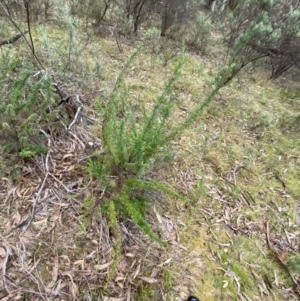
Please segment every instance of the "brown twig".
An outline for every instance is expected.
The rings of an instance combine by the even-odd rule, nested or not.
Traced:
[[[26,10],[27,25],[29,36],[30,37],[31,49],[33,56],[35,56],[35,49],[32,36],[31,29],[30,18],[30,14],[29,1],[27,0],[25,1],[24,2]]]
[[[265,222],[265,230],[267,245],[271,252],[274,258],[274,259],[278,264],[280,268],[282,268],[291,279],[294,285],[294,287],[293,288],[295,293],[300,297],[300,287],[298,283],[286,265],[276,251],[271,244],[270,240],[269,227],[269,220]]]
[[[283,180],[278,176],[280,175],[274,174],[274,178],[280,182],[284,189],[285,188],[286,190],[287,187]]]
[[[79,142],[82,148],[82,149],[86,149],[86,147],[84,143],[78,138],[76,134],[69,130],[65,123],[61,120],[60,121],[67,133],[71,135],[75,140]]]

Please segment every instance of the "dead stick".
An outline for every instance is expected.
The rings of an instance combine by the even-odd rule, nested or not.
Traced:
[[[5,40],[0,41],[0,47],[4,45],[11,44],[15,42],[21,37],[22,37],[22,33],[17,33],[17,34]],[[25,31],[24,34],[25,34],[29,31]]]
[[[278,254],[275,250],[271,244],[270,240],[269,229],[269,220],[265,222],[265,229],[266,239],[268,247],[271,251],[275,260],[278,264],[287,274],[291,279],[294,285],[294,291],[300,298],[300,289],[299,285],[290,271]]]

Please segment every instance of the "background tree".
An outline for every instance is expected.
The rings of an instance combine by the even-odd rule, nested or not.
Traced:
[[[118,0],[114,0],[115,4],[121,9],[126,16],[127,20],[132,20],[133,26],[133,33],[137,33],[139,28],[141,24],[150,19],[153,14],[153,13],[157,0],[126,0],[122,1]]]
[[[176,0],[172,1],[164,0],[159,3],[158,10],[159,15],[160,13],[161,19],[161,36],[165,36],[168,29],[176,23],[178,24],[182,23],[187,16],[187,12],[188,2],[187,0]]]
[[[27,16],[26,11],[26,6],[30,6],[30,17],[32,21],[37,21],[41,22],[42,21],[49,20],[51,17],[51,11],[53,8],[54,2],[50,0],[33,0],[15,1],[1,0],[2,5],[3,5],[10,14],[18,17],[19,18],[24,18],[24,20]]]
[[[229,59],[230,63],[235,62],[241,68],[251,63],[264,58],[271,70],[271,78],[275,79],[293,66],[299,67],[299,58],[300,42],[299,38],[300,22],[300,13],[298,1],[265,0],[258,3],[255,1],[239,2],[232,11],[228,10],[225,14],[225,38],[225,42],[228,48]]]
[[[111,4],[111,0],[97,0],[79,1],[74,0],[70,1],[71,13],[80,17],[86,20],[86,23],[93,22],[93,25],[97,27],[102,23]]]
[[[148,20],[151,16],[153,12],[157,0],[125,0],[124,3],[127,19],[132,18],[133,22],[134,33],[138,33],[137,32],[141,24]]]

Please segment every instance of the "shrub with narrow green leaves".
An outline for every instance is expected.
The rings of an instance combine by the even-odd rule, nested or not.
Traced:
[[[32,66],[27,66],[17,59],[12,56],[10,50],[1,53],[0,62],[1,66],[0,73],[0,88],[2,97],[0,104],[0,147],[3,159],[7,158],[30,157],[43,153],[47,153],[48,150],[46,137],[41,131],[44,125],[55,117],[55,112],[49,113],[47,109],[52,99],[52,85],[50,76],[46,73],[35,75]]]
[[[171,94],[176,92],[174,87],[186,58],[184,54],[179,57],[171,75],[170,75],[163,88],[150,109],[147,109],[141,100],[140,105],[139,118],[137,122],[137,109],[131,104],[128,92],[130,88],[125,83],[126,72],[133,60],[138,55],[142,48],[143,44],[136,48],[126,62],[123,69],[120,73],[114,87],[108,97],[108,101],[104,105],[98,100],[98,110],[103,119],[102,134],[102,152],[98,154],[96,159],[90,160],[88,167],[92,174],[98,178],[105,190],[105,199],[115,204],[110,207],[109,212],[114,211],[116,216],[122,219],[131,218],[140,229],[156,242],[163,243],[153,231],[147,220],[146,213],[153,200],[151,198],[151,192],[158,190],[178,198],[184,199],[165,185],[156,182],[153,178],[149,177],[149,173],[158,161],[168,153],[170,143],[182,135],[184,130],[194,124],[222,87],[227,84],[236,73],[234,64],[225,68],[217,75],[211,91],[204,100],[197,105],[182,122],[177,124],[173,122],[176,105],[170,98]],[[144,41],[156,33],[151,31],[146,34]]]
[[[227,10],[221,22],[221,26],[224,32],[224,38],[225,42],[228,46],[228,54],[227,58],[230,63],[234,62],[242,68],[250,63],[263,60],[271,70],[271,78],[275,79],[294,66],[299,67],[300,57],[299,53],[300,47],[300,38],[299,34],[300,26],[300,11],[298,2],[290,0],[285,1],[277,0],[267,0],[259,1],[251,0],[249,1],[239,1],[233,10]]]

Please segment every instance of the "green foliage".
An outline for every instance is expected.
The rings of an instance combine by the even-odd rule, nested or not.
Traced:
[[[211,29],[212,31],[212,26],[210,18],[203,14],[198,14],[196,21],[192,20],[193,24],[189,26],[184,36],[186,37],[185,40],[186,44],[200,51],[202,52],[200,53],[206,54],[210,39]]]
[[[293,272],[299,274],[300,274],[300,257],[298,256],[291,256],[293,257],[288,258],[287,263],[288,268]]]
[[[60,73],[60,77],[67,71],[78,71],[82,68],[79,68],[78,54],[83,50],[79,46],[78,31],[76,28],[76,22],[74,22],[69,18],[65,18],[65,25],[68,31],[68,36],[58,36],[62,33],[57,32],[57,37],[55,40],[50,38],[49,33],[45,26],[41,25],[37,28],[37,33],[40,39],[41,44],[42,44],[39,50],[41,52],[40,55],[46,56],[46,66],[53,68],[55,65],[56,72]]]
[[[10,32],[9,27],[7,23],[8,22],[4,22],[6,21],[2,19],[0,21],[0,37],[1,41],[3,39],[7,39],[8,36],[9,38]]]
[[[96,206],[95,200],[96,199],[90,196],[83,200],[80,212],[80,218],[79,216],[80,222],[80,227],[79,231],[81,234],[85,234],[85,232],[90,224],[91,220],[91,219],[94,215]],[[98,216],[100,212],[100,210],[98,210],[98,213],[96,210],[96,214],[98,218]]]
[[[34,76],[30,66],[22,65],[18,59],[14,59],[9,50],[2,53],[0,59],[1,63],[0,84],[2,99],[0,106],[0,127],[1,145],[6,154],[10,153],[10,157],[18,156],[27,158],[40,154],[45,154],[48,150],[45,144],[45,136],[41,131],[43,125],[50,121],[53,116],[46,112],[46,108],[51,102],[52,97],[51,80],[50,76],[46,73]]]
[[[163,151],[166,146],[165,141],[168,125],[168,121],[174,108],[174,102],[170,101],[169,97],[174,88],[174,84],[180,74],[180,70],[184,62],[184,56],[182,56],[169,79],[166,83],[162,92],[158,96],[154,105],[149,113],[141,103],[140,113],[143,115],[138,124],[136,121],[136,114],[128,101],[128,90],[124,81],[124,74],[131,62],[140,50],[139,46],[132,54],[126,63],[117,80],[115,87],[112,91],[105,109],[103,132],[103,142],[104,150],[110,153],[113,159],[112,165],[118,165],[135,175],[140,176],[150,167],[155,156]]]
[[[107,211],[110,218],[112,227],[116,226],[115,218],[124,219],[130,218],[146,234],[153,240],[159,243],[163,243],[153,231],[147,220],[146,212],[152,202],[151,194],[156,191],[161,191],[168,195],[183,199],[168,187],[149,178],[149,173],[156,163],[169,152],[169,143],[176,139],[197,120],[221,88],[229,82],[236,73],[234,64],[223,69],[217,76],[211,91],[207,96],[188,116],[181,124],[173,123],[176,102],[170,100],[170,96],[175,93],[175,83],[180,75],[181,69],[185,61],[184,53],[178,58],[173,71],[164,85],[162,91],[156,98],[155,102],[149,110],[141,100],[139,108],[133,107],[130,101],[129,93],[130,87],[127,86],[125,78],[128,69],[134,59],[141,51],[145,42],[158,32],[154,30],[146,33],[142,43],[131,54],[120,73],[104,107],[98,99],[97,108],[103,119],[102,132],[102,152],[96,156],[96,160],[90,160],[88,167],[92,174],[98,178],[102,187],[106,187],[106,198],[110,205]]]
[[[237,7],[232,11],[228,11],[225,16],[226,17],[221,26],[224,30],[224,39],[228,46],[228,59],[230,63],[234,62],[242,68],[250,63],[253,63],[263,58],[269,65],[272,71],[271,78],[276,78],[293,66],[297,66],[300,60],[299,51],[300,47],[299,30],[300,11],[298,5],[292,1],[283,1],[279,0],[267,1],[262,1],[258,2],[254,0],[250,1],[239,1]]]
[[[103,148],[104,154],[100,154],[97,161],[89,161],[89,170],[106,186],[109,191],[109,208],[108,213],[111,226],[115,228],[115,217],[118,216],[132,219],[139,228],[151,238],[159,243],[163,243],[153,232],[149,224],[146,220],[146,210],[150,200],[149,193],[154,190],[162,190],[169,193],[172,193],[170,189],[152,180],[147,180],[143,177],[151,168],[154,164],[155,159],[166,147],[164,139],[167,131],[168,121],[174,105],[168,98],[173,90],[174,84],[179,75],[181,67],[184,61],[184,56],[179,62],[175,68],[173,73],[166,83],[162,92],[157,98],[156,102],[151,111],[147,112],[146,108],[142,104],[141,109],[142,118],[141,122],[137,123],[135,113],[130,104],[128,94],[128,89],[125,83],[125,75],[134,58],[138,55],[144,44],[140,44],[132,53],[126,62],[116,81],[115,85],[110,94],[105,109],[103,124]],[[152,31],[146,34],[143,43],[156,32]],[[102,114],[101,104],[97,103],[100,110],[100,114]]]
[[[138,285],[137,290],[137,301],[157,301],[159,300],[159,296],[154,287],[154,285],[141,283],[141,284]]]
[[[54,13],[56,18],[62,29],[47,27],[43,25],[36,26],[36,34],[39,41],[36,46],[36,52],[39,57],[43,58],[43,64],[46,69],[50,69],[55,71],[56,78],[59,78],[60,81],[67,82],[76,75],[77,76],[76,81],[88,86],[88,84],[94,81],[96,76],[97,77],[101,76],[102,66],[101,67],[102,61],[98,58],[94,60],[90,60],[89,57],[93,52],[99,52],[99,45],[89,41],[90,36],[90,32],[82,32],[80,20],[70,14],[70,9],[68,5],[62,1],[56,0],[58,3]],[[89,45],[94,46],[88,52]]]
[[[109,223],[110,228],[114,238],[114,262],[110,270],[109,276],[112,277],[115,273],[116,271],[121,258],[121,248],[122,244],[121,237],[121,230],[118,223],[118,217],[117,212],[115,206],[115,202],[111,201],[108,201],[107,210],[107,215]]]
[[[194,124],[197,120],[204,112],[204,111],[214,99],[218,92],[222,88],[230,82],[236,75],[239,71],[239,69],[234,63],[229,66],[225,66],[219,71],[214,80],[213,85],[211,89],[203,101],[200,101],[198,105],[192,110],[190,112],[186,118],[183,122],[176,125],[171,129],[165,137],[165,143],[169,142],[175,139],[180,136],[183,132]]]
[[[172,271],[168,268],[166,267],[163,272],[163,285],[164,291],[168,292],[168,291],[172,290],[172,288],[174,285],[175,280],[176,280],[174,276]]]
[[[19,152],[19,156],[24,158],[33,157],[40,154],[46,154],[48,152],[48,148],[43,146],[30,144],[26,146]]]

